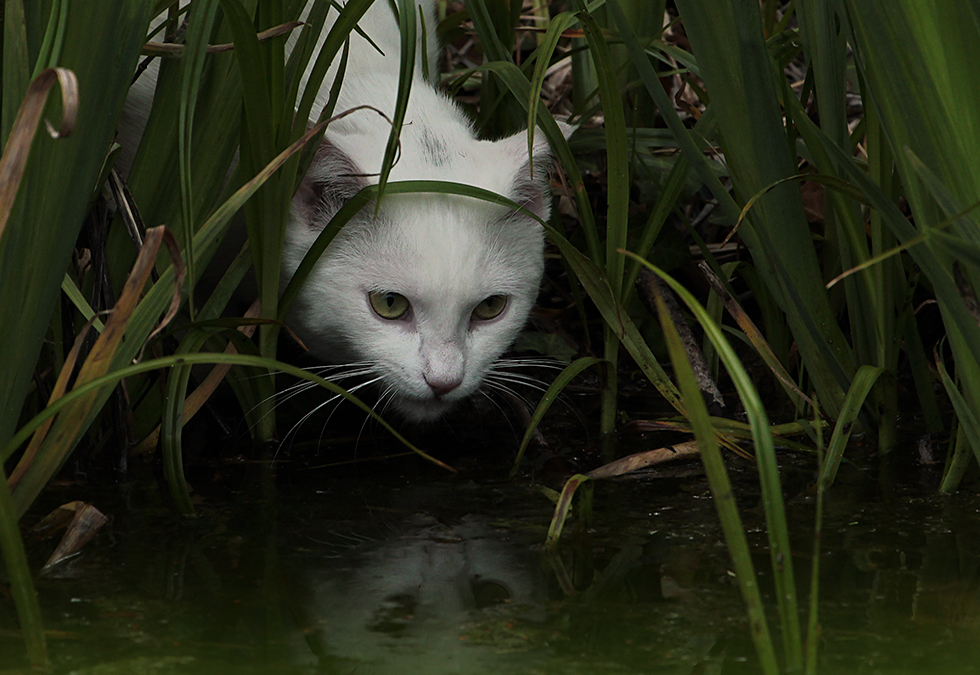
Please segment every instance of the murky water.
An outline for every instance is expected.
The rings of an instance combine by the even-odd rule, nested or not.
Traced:
[[[450,475],[410,458],[335,468],[294,467],[284,455],[272,464],[231,459],[191,477],[203,494],[197,520],[175,517],[164,487],[150,477],[94,493],[90,486],[79,492],[114,519],[78,556],[37,580],[52,652],[59,673],[430,673],[434,675],[480,673],[757,673],[740,599],[703,475],[694,461],[639,476],[596,484],[592,525],[575,520],[555,553],[542,549],[552,505],[527,477],[507,481],[503,464],[484,461],[468,450],[459,455],[460,475]],[[968,673],[980,670],[980,500],[970,488],[948,499],[934,496],[935,476],[921,471],[849,467],[828,499],[821,586],[821,673]],[[813,506],[805,489],[813,475],[808,457],[785,457],[784,468],[802,607],[807,600]],[[752,465],[733,456],[730,461],[763,588],[768,593],[768,555]],[[0,669],[24,667],[8,598],[0,601]],[[44,498],[51,506],[78,497],[70,486],[50,491]],[[55,542],[30,542],[33,555],[42,562]]]

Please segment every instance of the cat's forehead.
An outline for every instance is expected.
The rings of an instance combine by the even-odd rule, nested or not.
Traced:
[[[522,292],[538,272],[542,237],[539,229],[526,221],[514,222],[508,220],[506,209],[455,195],[393,195],[385,202],[383,222],[377,233],[378,255],[386,263],[379,273],[390,280],[392,290],[423,295],[434,292],[459,296],[461,301],[477,301],[489,294]]]
[[[526,154],[515,153],[513,145],[478,140],[471,135],[468,127],[460,124],[445,124],[445,120],[431,119],[417,106],[401,131],[398,155],[388,177],[389,181],[418,180],[446,181],[466,184],[506,195],[513,184],[516,172],[526,164]],[[387,145],[387,137],[363,126],[363,120],[359,120],[360,124],[347,128],[348,135],[333,136],[334,142],[348,154],[354,165],[364,171],[368,182],[376,184]]]

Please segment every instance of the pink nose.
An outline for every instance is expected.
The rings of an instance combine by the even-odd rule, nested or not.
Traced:
[[[426,382],[434,394],[437,398],[444,396],[459,386],[463,380],[459,379],[429,379],[427,376]]]

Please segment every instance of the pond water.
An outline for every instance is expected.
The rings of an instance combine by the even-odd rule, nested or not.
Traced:
[[[251,461],[234,454],[195,469],[190,478],[200,494],[197,519],[182,519],[174,513],[165,487],[148,471],[135,471],[131,480],[102,490],[67,483],[47,491],[37,513],[81,496],[112,517],[110,524],[77,556],[36,580],[57,673],[137,673],[423,673],[721,674],[758,672],[741,601],[703,473],[696,459],[595,485],[591,524],[578,517],[568,525],[557,552],[542,547],[553,506],[531,477],[505,478],[513,439],[503,442],[481,429],[470,429],[454,451],[459,474],[449,474],[412,457],[328,467],[299,463],[283,452],[272,461]],[[898,461],[845,467],[827,502],[822,559],[820,673],[968,673],[980,671],[980,501],[973,485],[946,499],[935,495],[936,473]],[[806,604],[814,513],[808,487],[814,475],[811,457],[786,454],[782,458],[802,607]],[[753,464],[730,455],[729,463],[767,604],[773,609],[765,535]],[[0,670],[25,667],[8,597],[0,599]],[[31,556],[39,567],[56,542],[30,540]],[[359,454],[366,460],[371,439],[361,438]],[[778,635],[778,620],[772,611],[769,626]],[[318,459],[331,460],[331,450],[321,449]],[[660,445],[654,437],[635,444]]]

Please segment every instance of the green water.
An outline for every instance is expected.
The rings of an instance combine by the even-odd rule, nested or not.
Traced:
[[[36,580],[57,673],[590,673],[708,674],[757,672],[741,603],[703,476],[696,461],[596,485],[593,523],[573,522],[555,554],[541,547],[553,506],[528,477],[506,481],[504,466],[460,452],[457,476],[421,464],[413,458],[360,464],[338,469],[294,467],[285,454],[272,463],[232,459],[196,472],[191,481],[201,492],[196,520],[175,516],[164,488],[151,475],[107,488],[67,485],[49,490],[37,511],[83,496],[113,519],[77,556]],[[932,469],[886,467],[846,468],[828,499],[822,561],[820,673],[967,673],[980,671],[980,500],[970,488],[950,498],[937,497]],[[806,488],[813,477],[808,457],[785,457],[783,470],[801,590],[809,584],[813,505]],[[763,590],[772,608],[766,542],[751,463],[729,458]],[[25,668],[9,596],[0,597],[0,670]],[[33,562],[38,568],[57,542],[28,539]]]

